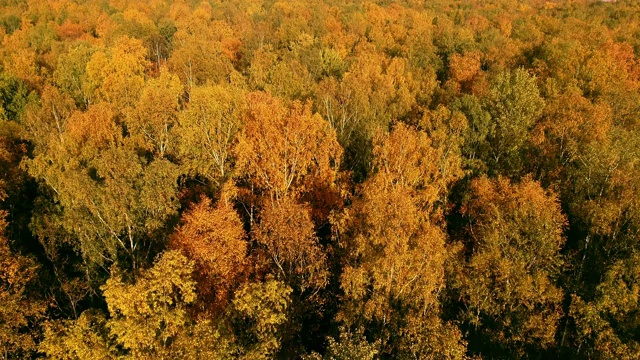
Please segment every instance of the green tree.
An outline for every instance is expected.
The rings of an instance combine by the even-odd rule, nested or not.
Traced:
[[[6,73],[0,73],[0,119],[3,120],[19,121],[25,107],[30,101],[30,94],[24,82]]]

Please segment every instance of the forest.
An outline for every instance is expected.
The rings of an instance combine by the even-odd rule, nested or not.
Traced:
[[[0,359],[244,359],[359,360],[390,359],[640,359],[640,3],[636,0],[468,0],[0,0]]]

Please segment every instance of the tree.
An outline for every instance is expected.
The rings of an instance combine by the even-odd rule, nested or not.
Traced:
[[[616,262],[605,274],[603,281],[597,286],[595,298],[591,301],[586,301],[573,294],[570,311],[570,315],[576,325],[577,354],[581,353],[590,358],[601,359],[632,359],[640,356],[640,344],[637,338],[639,324],[638,319],[638,312],[640,308],[640,284],[638,276],[640,269],[640,256],[636,252],[629,257]]]
[[[605,105],[592,105],[584,110],[585,123],[580,125],[584,129],[592,128],[590,135],[577,128],[574,133],[568,131],[564,143],[566,164],[562,168],[560,175],[563,200],[572,220],[572,228],[580,232],[570,241],[574,262],[575,275],[571,279],[581,279],[570,284],[577,287],[571,290],[588,299],[594,296],[593,291],[600,282],[605,270],[619,260],[624,259],[639,248],[637,237],[640,222],[640,215],[636,199],[640,184],[636,181],[638,172],[636,161],[639,141],[636,130],[615,124],[609,107]]]
[[[271,93],[282,98],[294,100],[303,100],[309,97],[315,85],[312,77],[307,68],[291,55],[287,54],[284,59],[280,59],[275,51],[270,47],[264,47],[255,52],[251,63],[249,81],[253,88]]]
[[[560,250],[564,243],[563,230],[567,221],[561,211],[557,196],[542,189],[539,184],[527,177],[519,184],[511,184],[505,177],[493,180],[483,177],[473,181],[470,194],[463,206],[463,214],[469,218],[469,242],[467,251],[471,254],[461,276],[460,291],[461,299],[467,307],[466,318],[476,330],[487,335],[494,343],[507,349],[510,356],[524,357],[534,351],[545,349],[554,344],[556,328],[562,315],[561,303],[564,295],[554,282],[564,264]]]
[[[630,89],[637,90],[640,85],[640,68],[634,55],[634,49],[629,43],[620,43],[609,40],[607,41],[593,49],[585,60],[585,64],[580,70],[579,83],[584,92],[591,97],[597,97],[607,95],[611,95],[618,96],[623,90]]]
[[[287,284],[297,287],[301,290],[322,288],[326,284],[327,276],[325,261],[326,257],[315,233],[314,220],[325,222],[328,211],[319,212],[319,218],[314,219],[310,208],[314,208],[315,203],[305,204],[305,200],[319,200],[323,206],[340,190],[336,183],[341,150],[334,133],[319,115],[311,113],[311,105],[295,102],[289,109],[272,97],[261,93],[250,94],[248,118],[236,149],[238,175],[246,177],[256,197],[250,205],[259,207],[258,222],[252,230],[252,235],[263,248],[277,275],[286,278]],[[339,200],[329,206],[339,206]]]
[[[408,343],[402,343],[401,334],[413,336],[414,344],[429,344],[428,336],[434,336],[433,331],[444,326],[438,317],[439,307],[438,295],[443,285],[446,234],[441,227],[441,211],[437,204],[445,196],[450,183],[460,175],[459,171],[441,173],[436,161],[441,155],[442,149],[433,147],[430,140],[424,132],[413,130],[400,122],[388,136],[380,133],[376,136],[374,151],[375,159],[373,175],[365,182],[353,204],[338,220],[336,224],[339,236],[337,240],[344,254],[344,263],[340,280],[344,295],[338,318],[348,326],[363,325],[381,339],[385,353],[412,353],[417,357],[444,356],[450,351],[443,347],[407,348]],[[452,346],[459,348],[449,353],[454,358],[459,358],[464,352],[459,333],[454,330],[450,333]],[[417,330],[422,321],[433,324]],[[413,324],[408,324],[413,316]]]
[[[26,357],[31,355],[36,346],[36,334],[33,325],[42,318],[46,309],[46,304],[37,295],[36,284],[39,267],[34,260],[10,250],[10,242],[5,233],[7,212],[3,210],[0,213],[0,301],[2,305],[0,309],[0,355],[4,360],[10,357]],[[6,179],[1,179],[0,184],[0,199],[4,200],[6,196]]]
[[[607,104],[602,102],[593,103],[583,96],[578,88],[573,87],[566,90],[561,94],[550,96],[542,118],[536,128],[535,145],[540,154],[541,162],[539,171],[546,173],[549,181],[559,181],[568,177],[573,168],[584,161],[584,157],[588,152],[591,146],[604,144],[608,142],[608,136],[612,125],[611,110]]]
[[[152,245],[163,240],[162,230],[165,220],[177,213],[177,166],[164,159],[149,161],[137,152],[116,121],[116,112],[110,104],[104,102],[90,106],[86,113],[75,112],[68,120],[61,116],[57,106],[52,111],[42,107],[44,113],[54,123],[44,124],[52,130],[43,140],[36,137],[47,127],[37,125],[36,119],[43,119],[34,115],[33,132],[29,134],[36,144],[34,158],[26,162],[29,173],[41,182],[53,192],[50,206],[36,215],[35,222],[62,228],[75,248],[87,261],[86,265],[107,265],[124,255],[134,269],[150,254]],[[48,231],[45,227],[37,234],[45,245],[58,240],[47,236]]]
[[[26,83],[30,89],[38,89],[42,87],[44,78],[40,64],[42,57],[38,54],[36,41],[30,41],[35,39],[36,28],[32,22],[25,18],[21,21],[20,28],[15,31],[9,36],[4,36],[2,44],[3,48],[1,53],[2,57],[2,68],[12,76]],[[37,28],[42,29],[43,25]]]
[[[179,101],[182,91],[182,87],[178,78],[162,67],[159,78],[147,80],[135,109],[126,122],[127,128],[132,138],[136,139],[141,148],[151,152],[160,159],[175,152],[174,137],[174,128],[177,124]]]
[[[278,99],[263,93],[251,93],[248,99],[249,109],[243,130],[240,136],[238,145],[235,150],[236,160],[237,177],[245,176],[255,188],[273,201],[289,196],[293,196],[313,190],[307,186],[318,182],[330,184],[335,181],[342,150],[335,137],[335,133],[319,115],[311,113],[311,105],[294,102],[290,108],[285,107]]]
[[[196,300],[195,283],[191,278],[194,263],[178,252],[169,251],[162,254],[151,269],[142,272],[134,284],[127,284],[120,274],[112,270],[113,275],[102,288],[111,318],[108,323],[107,327],[118,343],[131,353],[134,358],[150,356],[157,357],[167,357],[177,353],[173,352],[172,345],[175,339],[183,333],[190,322],[187,310],[187,306]]]
[[[232,28],[223,21],[211,21],[211,6],[203,2],[197,10],[186,14],[185,18],[176,22],[177,29],[172,40],[173,50],[168,61],[169,68],[174,74],[178,75],[185,86],[189,95],[194,86],[200,86],[210,83],[211,85],[220,84],[228,79],[233,70],[231,59],[225,55],[225,50],[234,58],[233,46],[229,49],[230,40],[238,41]]]
[[[320,84],[315,100],[322,115],[336,132],[338,140],[345,150],[345,164],[348,169],[354,171],[357,178],[363,178],[371,164],[371,142],[376,129],[388,130],[393,120],[405,118],[415,106],[418,87],[412,76],[404,59],[400,58],[390,58],[377,52],[370,46],[362,45],[356,57],[340,82],[331,77]]]
[[[454,100],[450,106],[452,111],[462,113],[466,118],[467,122],[467,126],[463,136],[464,141],[461,149],[466,161],[465,166],[476,173],[486,173],[488,170],[488,161],[491,148],[488,137],[493,127],[491,115],[482,105],[481,100],[475,96],[466,94]]]
[[[374,343],[369,343],[364,335],[364,328],[354,332],[349,331],[341,327],[339,337],[337,340],[331,337],[327,337],[328,343],[326,353],[322,356],[316,352],[302,358],[306,360],[319,360],[323,359],[330,360],[342,360],[355,359],[374,360],[379,353],[378,347],[380,346],[379,340]]]
[[[158,257],[153,267],[140,271],[134,283],[126,281],[119,269],[112,269],[112,275],[102,287],[109,312],[108,318],[98,311],[86,310],[77,320],[64,320],[50,321],[45,324],[45,338],[38,349],[49,357],[57,359],[83,359],[87,358],[108,359],[116,357],[137,359],[142,357],[199,359],[203,356],[219,359],[231,359],[234,351],[232,340],[219,332],[221,326],[206,319],[197,321],[190,316],[189,309],[196,299],[195,282],[192,278],[193,263],[177,251],[166,251]]]
[[[269,359],[274,357],[280,349],[280,329],[287,320],[287,310],[290,305],[291,288],[279,281],[267,278],[265,282],[246,284],[236,293],[232,307],[232,321],[239,327],[238,332],[239,351],[238,358],[245,359]]]
[[[24,82],[6,73],[0,73],[0,120],[4,120],[19,121],[24,109],[30,100],[30,94]]]
[[[245,266],[248,247],[242,221],[233,207],[229,199],[220,199],[214,207],[210,198],[203,197],[198,203],[182,215],[181,225],[171,237],[170,246],[183,251],[191,259],[195,262],[196,275],[195,277],[198,282],[197,292],[201,300],[205,301],[205,306],[219,310],[225,306],[232,290],[237,287]]]
[[[188,173],[202,176],[212,181],[223,181],[229,175],[229,171],[233,162],[233,146],[236,142],[236,135],[240,130],[247,106],[244,90],[231,86],[215,85],[217,86],[194,87],[191,91],[190,100],[185,110],[180,114],[178,131],[179,142],[178,147],[180,156],[185,160]]]
[[[252,237],[261,245],[265,247],[264,251],[276,268],[277,278],[281,279],[288,284],[296,284],[303,293],[306,289],[316,290],[323,287],[327,284],[329,275],[326,266],[326,255],[323,248],[318,242],[308,206],[296,203],[292,198],[282,198],[277,202],[269,205],[260,212],[260,221],[253,230]]]
[[[88,81],[87,76],[87,66],[97,48],[86,42],[78,42],[70,46],[67,52],[61,54],[58,60],[58,65],[53,74],[53,78],[57,86],[75,100],[76,106],[85,108],[89,106],[95,98],[94,94],[87,89]]]
[[[0,300],[2,304],[0,311],[0,355],[4,360],[10,357],[28,357],[35,349],[36,344],[35,340],[36,336],[33,325],[42,318],[46,309],[46,304],[34,296],[34,287],[37,276],[38,267],[32,259],[15,253],[10,250],[8,241],[4,234],[0,238]],[[3,218],[1,225],[3,229],[7,226]],[[6,216],[3,212],[2,217]]]
[[[101,312],[87,310],[81,314],[79,318],[75,320],[49,321],[44,323],[44,339],[38,347],[38,351],[53,359],[97,359],[102,360],[111,359],[116,356],[116,350],[110,341],[107,326],[106,328],[107,320]]]
[[[87,78],[84,87],[89,93],[93,92],[98,100],[109,101],[118,111],[123,111],[136,103],[144,86],[144,72],[147,62],[145,57],[147,52],[140,40],[124,36],[117,39],[111,47],[94,53],[86,66]]]
[[[453,54],[449,59],[449,76],[451,81],[455,81],[461,88],[461,90],[470,91],[474,90],[474,82],[483,80],[481,69],[481,52],[470,52],[463,54]]]
[[[493,125],[489,133],[488,139],[491,146],[489,163],[491,168],[501,169],[505,175],[518,174],[524,164],[520,153],[526,145],[530,137],[530,133],[541,114],[544,102],[539,93],[536,83],[536,79],[523,69],[518,69],[512,72],[508,71],[500,73],[492,82],[488,104],[488,108],[493,120]]]
[[[27,137],[35,146],[34,152],[39,155],[60,146],[67,124],[69,118],[76,108],[72,98],[68,95],[61,92],[54,86],[46,86],[42,91],[39,104],[31,104],[25,110],[24,126],[27,131]]]

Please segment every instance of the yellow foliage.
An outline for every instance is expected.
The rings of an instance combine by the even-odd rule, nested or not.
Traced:
[[[200,175],[212,180],[223,181],[228,174],[233,158],[232,147],[236,140],[236,135],[240,129],[247,105],[244,92],[240,89],[229,86],[215,85],[217,86],[195,87],[191,90],[190,100],[185,110],[181,114],[177,131],[179,152],[185,159],[188,172]]]
[[[496,340],[515,347],[516,351],[522,352],[524,344],[534,343],[543,348],[552,346],[555,340],[555,329],[562,315],[561,302],[564,294],[554,283],[554,277],[558,274],[563,263],[560,250],[564,242],[563,229],[566,225],[566,219],[563,215],[556,195],[543,190],[538,183],[526,177],[520,184],[512,184],[502,177],[495,180],[480,178],[473,181],[471,198],[467,200],[463,210],[470,220],[469,232],[473,240],[472,247],[473,253],[465,270],[462,293],[465,301],[468,305],[470,321],[480,326],[487,316],[494,325],[486,329]]]
[[[128,284],[115,272],[102,288],[108,307],[111,318],[108,323],[107,327],[118,343],[130,351],[134,357],[163,357],[170,356],[172,349],[172,341],[182,333],[191,321],[187,312],[187,306],[196,300],[195,283],[191,278],[194,264],[178,252],[168,251],[161,255],[151,269],[145,270],[141,273],[134,284]]]

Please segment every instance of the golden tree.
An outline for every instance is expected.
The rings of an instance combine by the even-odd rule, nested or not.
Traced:
[[[386,351],[421,357],[426,356],[444,356],[448,353],[454,358],[460,358],[464,352],[464,345],[460,343],[460,333],[454,328],[449,331],[451,338],[447,346],[429,348],[426,344],[433,341],[439,330],[449,327],[438,318],[439,306],[438,294],[443,286],[446,235],[441,227],[441,211],[437,203],[445,197],[450,183],[461,175],[460,170],[446,173],[441,172],[437,161],[440,157],[442,149],[433,147],[429,137],[423,132],[414,130],[399,123],[390,134],[377,133],[374,150],[374,173],[364,184],[353,204],[338,221],[338,240],[345,253],[345,262],[340,280],[344,296],[339,318],[348,325],[365,324],[379,329],[377,335],[382,340]],[[399,341],[390,341],[401,334],[412,337],[413,346],[405,346]],[[407,321],[414,316],[413,324]]]
[[[563,291],[554,283],[564,262],[559,251],[564,243],[563,230],[566,225],[566,217],[562,214],[557,196],[544,190],[536,181],[526,178],[519,184],[512,184],[502,177],[495,180],[480,178],[473,181],[470,198],[464,203],[463,212],[470,220],[469,228],[471,257],[463,271],[461,289],[462,299],[468,307],[468,320],[488,334],[491,339],[511,349],[519,356],[523,356],[525,346],[534,345],[544,349],[554,344],[555,330],[562,315]]]

